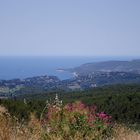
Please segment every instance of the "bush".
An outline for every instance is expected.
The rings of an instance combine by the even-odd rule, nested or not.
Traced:
[[[48,110],[45,118],[41,119],[42,124],[43,128],[47,128],[45,129],[43,129],[42,137],[45,139],[57,138],[70,140],[74,139],[79,140],[83,139],[87,140],[98,139],[104,139],[105,137],[109,137],[109,136],[111,129],[111,120],[110,122],[111,116],[106,115],[104,112],[98,113],[96,113],[96,106],[91,106],[89,107],[84,104],[81,102],[74,102],[76,103],[72,103],[66,104],[64,107],[63,105],[58,103],[54,104],[49,104],[48,106]]]

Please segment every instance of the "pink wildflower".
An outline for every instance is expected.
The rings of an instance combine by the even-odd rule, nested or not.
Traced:
[[[65,106],[66,110],[71,112],[72,110],[73,112],[73,105],[70,103]]]

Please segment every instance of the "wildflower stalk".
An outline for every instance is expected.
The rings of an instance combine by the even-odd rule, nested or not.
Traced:
[[[48,107],[48,101],[47,99],[45,106],[42,111],[40,117],[40,124],[42,120],[43,119],[43,115],[45,111]]]

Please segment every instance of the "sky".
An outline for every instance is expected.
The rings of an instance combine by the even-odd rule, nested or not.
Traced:
[[[140,54],[140,0],[0,0],[0,56],[139,56]]]

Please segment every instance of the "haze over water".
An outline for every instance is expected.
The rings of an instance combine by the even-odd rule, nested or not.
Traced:
[[[136,59],[138,58],[130,57],[74,57],[70,56],[72,57],[0,57],[0,79],[10,79],[19,78],[21,79],[29,77],[45,75],[49,75],[58,76],[61,80],[71,78],[72,76],[72,74],[68,72],[62,72],[56,71],[57,69],[62,68],[70,68],[78,66],[85,63],[95,62],[111,60],[127,60]]]

